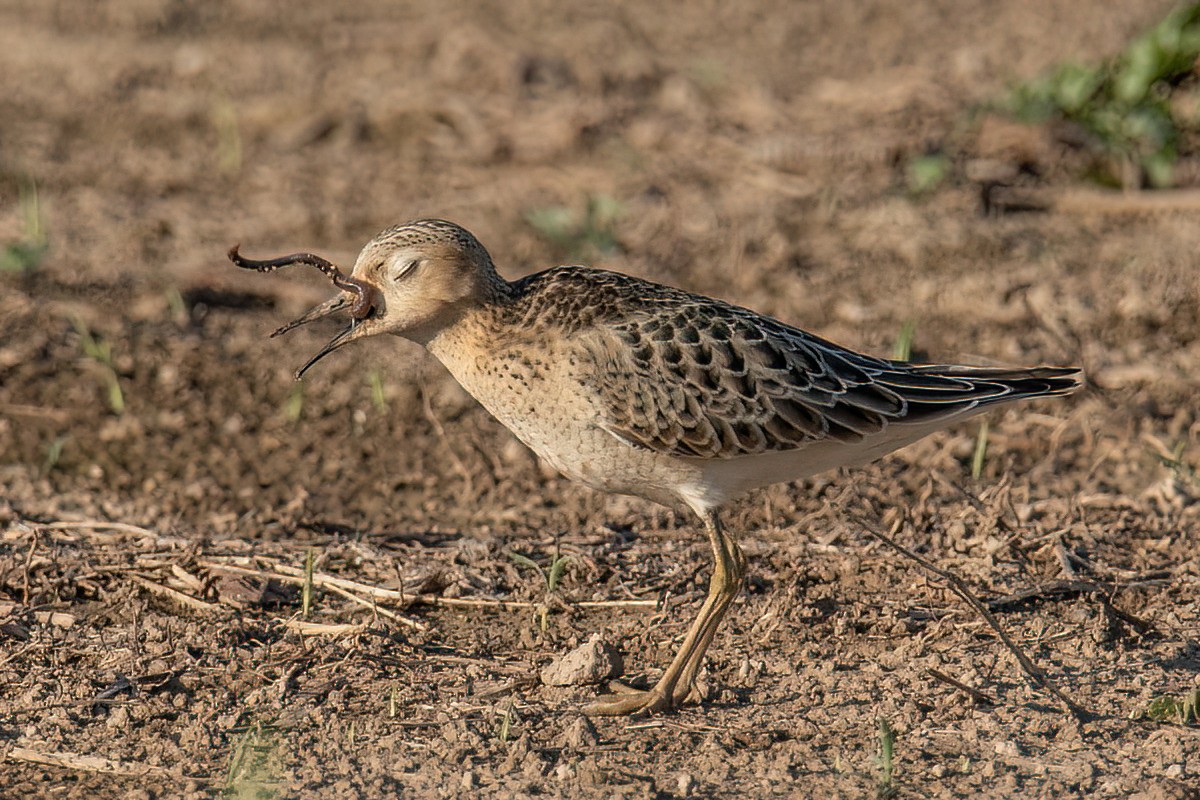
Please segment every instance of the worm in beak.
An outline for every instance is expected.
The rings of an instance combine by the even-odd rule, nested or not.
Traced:
[[[314,267],[330,278],[335,286],[345,292],[312,309],[297,319],[279,328],[271,334],[272,339],[305,324],[348,310],[351,317],[351,324],[339,333],[294,374],[297,380],[301,379],[305,372],[322,358],[355,338],[355,334],[360,324],[375,312],[375,289],[368,283],[346,276],[337,266],[325,259],[311,253],[298,253],[267,260],[256,260],[244,258],[239,252],[239,247],[235,245],[228,253],[229,259],[239,267],[267,273],[292,265],[305,265]]]

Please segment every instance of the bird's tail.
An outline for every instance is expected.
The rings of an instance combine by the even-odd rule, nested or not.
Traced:
[[[905,400],[908,406],[903,422],[926,422],[953,417],[988,406],[1029,398],[1059,396],[1071,393],[1081,386],[1083,373],[1076,367],[1041,367],[1020,369],[939,365],[914,365],[897,363],[894,370],[889,370],[877,377],[878,382],[888,386]]]

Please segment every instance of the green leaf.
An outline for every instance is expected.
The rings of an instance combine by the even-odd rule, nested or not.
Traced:
[[[908,320],[902,326],[894,345],[892,359],[895,361],[907,361],[911,359],[912,347],[915,335],[916,325],[916,320]]]
[[[1163,695],[1152,699],[1146,709],[1146,717],[1161,722],[1172,722],[1181,714],[1182,706],[1174,696]]]
[[[548,591],[552,592],[555,590],[571,560],[571,556],[560,556],[552,564],[547,580],[547,585]]]
[[[1175,154],[1171,151],[1163,149],[1146,157],[1140,162],[1149,184],[1155,188],[1168,188],[1174,184],[1174,179],[1176,160]]]
[[[934,190],[943,182],[949,173],[950,161],[944,154],[938,153],[916,157],[908,163],[908,183],[910,191],[916,194],[923,194]]]
[[[122,414],[125,408],[125,402],[122,390],[118,379],[115,373],[110,371],[107,380],[108,402],[111,409],[114,413],[118,415]]]
[[[35,242],[23,241],[7,245],[0,253],[0,271],[17,272],[31,272],[37,269],[43,260],[49,248],[46,242]]]
[[[575,223],[575,214],[568,208],[561,206],[554,206],[527,211],[525,216],[528,223],[541,235],[555,245],[564,246],[571,240]]]
[[[534,569],[540,573],[542,570],[541,566],[534,560],[522,554],[510,550],[507,555],[513,561],[518,565]]]
[[[978,480],[981,476],[985,465],[988,446],[989,426],[986,418],[981,421],[974,449],[972,460],[971,473],[973,479]]]
[[[1104,76],[1101,70],[1077,65],[1067,65],[1061,68],[1054,82],[1055,92],[1055,100],[1059,108],[1069,115],[1076,114],[1083,110],[1102,85]]]

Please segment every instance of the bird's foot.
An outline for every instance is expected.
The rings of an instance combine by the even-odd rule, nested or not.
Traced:
[[[585,705],[583,709],[584,713],[601,716],[645,716],[669,710],[674,707],[674,701],[671,693],[663,691],[657,686],[649,690],[634,690],[601,696],[594,701]]]
[[[603,695],[583,708],[585,713],[603,716],[645,716],[674,709],[685,704],[698,704],[703,702],[706,693],[701,684],[694,680],[687,683],[676,683],[672,686],[667,686],[661,681],[650,690],[638,690],[619,684],[612,684],[619,690],[613,694]]]

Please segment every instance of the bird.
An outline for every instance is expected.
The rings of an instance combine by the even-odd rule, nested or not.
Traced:
[[[1065,395],[1081,386],[1081,371],[1074,367],[1005,368],[899,362],[859,353],[766,315],[716,299],[612,271],[578,266],[559,266],[511,281],[501,277],[487,249],[466,228],[442,219],[419,219],[387,228],[364,245],[348,277],[327,260],[306,252],[260,262],[242,257],[235,246],[228,255],[239,266],[266,272],[296,263],[318,267],[334,281],[338,294],[272,334],[278,335],[315,320],[346,313],[350,322],[296,373],[298,378],[327,355],[364,338],[388,334],[422,344],[487,411],[558,472],[597,490],[634,496],[695,513],[707,535],[714,561],[707,594],[672,661],[652,687],[599,696],[582,710],[594,715],[647,715],[704,701],[697,680],[705,654],[748,572],[738,540],[721,524],[720,509],[750,490],[872,460],[991,407],[1026,399]]]

